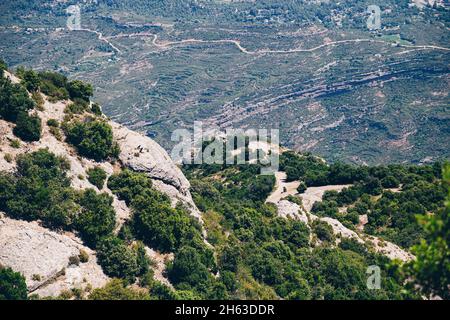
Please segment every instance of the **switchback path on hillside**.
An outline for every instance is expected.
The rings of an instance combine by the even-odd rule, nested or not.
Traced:
[[[134,33],[130,34],[122,34],[103,38],[106,39],[110,39],[138,37],[153,37],[152,44],[158,47],[167,49],[173,47],[188,44],[203,43],[222,44],[227,43],[235,45],[242,53],[250,55],[267,54],[277,54],[306,53],[313,52],[329,46],[334,46],[342,44],[355,43],[376,43],[388,45],[393,45],[403,48],[425,50],[437,50],[450,51],[450,48],[443,47],[432,45],[408,45],[396,43],[395,44],[390,42],[380,40],[368,39],[354,39],[331,41],[315,47],[305,49],[297,48],[286,50],[278,50],[264,49],[253,51],[249,50],[241,45],[240,41],[231,39],[215,40],[185,39],[186,40],[163,42],[158,42],[158,35],[150,33]],[[82,29],[87,31],[89,29]]]
[[[276,187],[272,194],[267,198],[266,203],[274,203],[274,204],[278,203],[281,199],[286,197],[290,195],[294,195],[298,193],[297,190],[298,186],[300,185],[300,181],[286,182],[287,176],[286,172],[281,172],[279,171],[275,173],[276,183]]]

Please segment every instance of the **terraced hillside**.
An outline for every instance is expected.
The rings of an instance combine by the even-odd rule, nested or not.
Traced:
[[[413,5],[413,1],[380,0],[382,30],[370,31],[367,27],[367,7],[374,1],[343,1],[338,4],[331,1],[122,1],[81,1],[81,30],[71,31],[66,28],[66,8],[74,2],[44,1],[18,1],[1,4],[0,51],[10,66],[29,65],[39,69],[54,69],[91,82],[96,86],[95,98],[104,106],[104,110],[111,118],[128,126],[145,132],[167,148],[171,147],[170,135],[175,128],[191,128],[194,120],[202,120],[209,124],[221,126],[280,128],[282,144],[299,151],[309,151],[331,160],[342,159],[355,163],[426,162],[449,156],[449,135],[449,11],[441,0],[434,7]]]

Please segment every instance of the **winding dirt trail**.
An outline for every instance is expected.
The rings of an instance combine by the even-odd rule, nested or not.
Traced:
[[[301,52],[308,53],[313,52],[329,46],[334,46],[342,44],[355,43],[377,43],[387,45],[393,45],[392,43],[380,40],[368,39],[353,39],[333,41],[322,44],[312,48],[305,49],[297,48],[286,50],[277,50],[265,49],[253,51],[249,50],[242,46],[239,40],[228,39],[218,40],[210,40],[188,39],[178,41],[164,42],[158,42],[158,35],[150,33],[134,33],[132,34],[127,34],[119,35],[103,38],[103,40],[110,39],[114,39],[128,37],[128,38],[135,37],[153,37],[152,44],[160,48],[165,48],[165,49],[186,44],[205,43],[232,44],[236,46],[242,53],[250,55],[267,54],[280,54],[303,53]],[[411,49],[422,50],[439,50],[450,51],[450,48],[448,48],[432,45],[417,45],[419,46],[400,44],[395,44],[395,46]],[[88,29],[82,29],[87,31],[96,32]],[[121,52],[116,47],[115,49]]]
[[[120,54],[123,52],[118,48],[112,43],[108,40],[110,38],[108,37],[104,37],[102,33],[95,30],[93,30],[85,28],[81,28],[73,31],[83,31],[96,34],[99,40],[106,43],[118,53]]]
[[[286,182],[287,176],[286,172],[281,172],[279,171],[275,173],[276,183],[276,188],[268,198],[267,197],[266,203],[272,203],[277,204],[281,199],[286,197],[290,195],[294,195],[298,193],[297,189],[300,184],[300,181]]]

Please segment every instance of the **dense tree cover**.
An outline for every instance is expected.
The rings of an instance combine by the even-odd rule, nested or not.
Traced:
[[[185,209],[180,206],[172,208],[170,200],[167,196],[152,188],[151,180],[144,173],[136,173],[128,170],[124,170],[119,174],[111,176],[108,181],[108,187],[122,199],[126,201],[133,210],[133,217],[131,225],[134,234],[152,247],[165,252],[172,252],[176,250],[186,243],[195,242],[201,242],[201,229],[198,223],[189,214]]]
[[[143,244],[129,247],[124,240],[114,236],[110,236],[102,239],[97,246],[97,258],[105,273],[106,274],[112,277],[120,278],[129,283],[134,283],[136,278],[145,274],[149,269],[149,265],[150,263],[148,258],[145,254],[145,250],[142,245]]]
[[[16,126],[13,131],[14,134],[21,139],[28,142],[33,141],[39,141],[41,136],[42,128],[42,122],[39,116],[35,114],[31,115],[27,113],[23,112],[19,113],[16,121]]]
[[[68,142],[74,145],[77,149],[80,155],[99,161],[105,160],[109,158],[117,158],[120,151],[118,145],[114,142],[112,128],[106,121],[91,118],[87,118],[82,122],[77,120],[64,125]]]
[[[27,300],[27,288],[24,276],[17,272],[15,272],[10,268],[4,268],[0,266],[0,300]]]
[[[189,166],[184,168],[191,182],[194,201],[205,212],[215,212],[215,214],[207,213],[204,217],[209,239],[211,225],[213,229],[214,244],[218,254],[218,269],[221,276],[217,279],[224,287],[229,298],[250,298],[254,299],[267,298],[301,299],[374,299],[403,298],[400,281],[386,266],[387,262],[385,258],[369,252],[359,244],[347,241],[338,249],[331,245],[333,235],[330,229],[319,223],[315,224],[312,231],[319,234],[323,241],[319,247],[310,252],[310,229],[300,221],[276,217],[275,208],[264,203],[265,198],[255,199],[250,197],[250,186],[258,174],[259,169],[251,166],[234,166],[212,173],[202,167]],[[383,282],[382,289],[375,291],[366,288],[366,268],[374,263],[382,268]],[[193,275],[196,281],[207,283],[207,276],[202,272]],[[190,266],[179,261],[173,261],[182,264],[180,275],[187,274]],[[186,251],[186,259],[197,260],[193,251]],[[182,281],[193,281],[190,277],[186,276]],[[406,297],[415,297],[412,293]],[[215,219],[213,223],[207,219]],[[316,163],[312,166],[322,166]]]
[[[103,188],[107,175],[105,171],[100,167],[95,167],[88,170],[87,169],[88,181],[91,183],[99,189],[101,190]]]
[[[74,230],[79,231],[83,239],[93,247],[99,239],[112,233],[115,225],[115,214],[112,204],[112,197],[106,194],[97,194],[94,190],[76,191],[70,187],[70,181],[66,173],[70,164],[64,159],[53,154],[46,149],[42,149],[29,154],[19,155],[17,159],[17,171],[14,175],[6,173],[0,173],[0,209],[12,217],[27,220],[42,220],[43,224],[51,228]]]
[[[144,174],[125,170],[120,173],[112,176],[108,180],[108,187],[121,199],[125,201],[132,209],[133,213],[132,220],[122,228],[120,235],[128,240],[139,239],[151,247],[163,252],[175,252],[175,261],[169,269],[168,274],[173,283],[179,290],[192,292],[194,296],[199,294],[204,297],[214,298],[218,292],[212,289],[217,289],[214,278],[210,274],[216,267],[212,251],[203,243],[200,224],[190,215],[187,210],[180,206],[173,208],[169,198],[152,187],[151,180]],[[153,296],[161,288],[157,286],[151,290]],[[191,274],[185,270],[196,271]],[[190,266],[195,264],[195,270]]]
[[[336,218],[349,228],[354,228],[359,222],[359,216],[368,214],[368,222],[365,226],[365,232],[380,236],[407,249],[418,243],[423,236],[423,229],[417,221],[416,215],[428,212],[435,212],[443,207],[446,190],[440,179],[441,175],[438,172],[439,165],[418,167],[414,166],[406,167],[401,170],[397,167],[391,167],[391,172],[380,173],[386,169],[376,168],[368,168],[369,175],[376,175],[383,180],[382,176],[389,177],[401,181],[401,192],[395,192],[384,189],[378,178],[371,176],[364,181],[358,182],[348,188],[344,188],[341,192],[329,191],[325,193],[321,202],[317,202],[313,205],[312,212],[317,215]],[[340,212],[339,207],[347,207],[346,211]]]
[[[113,198],[106,193],[98,194],[92,189],[88,189],[83,192],[78,201],[82,208],[75,220],[75,224],[83,239],[87,243],[94,246],[100,239],[111,234],[115,226],[115,212],[112,206]]]
[[[292,181],[299,180],[304,182],[308,187],[339,184],[350,184],[359,183],[363,184],[364,192],[376,195],[381,193],[381,188],[395,188],[402,184],[412,180],[422,179],[431,182],[436,177],[440,177],[440,164],[419,166],[411,165],[400,165],[376,166],[371,167],[365,166],[356,166],[339,162],[328,164],[323,160],[310,154],[299,154],[290,151],[283,153],[280,157],[280,169],[286,172],[288,181]]]
[[[420,166],[412,165],[394,165],[369,167],[365,166],[354,166],[340,163],[336,163],[328,165],[318,158],[308,155],[299,155],[293,152],[285,152],[280,159],[281,167],[287,172],[289,180],[295,180],[299,179],[308,186],[335,184],[353,184],[340,192],[332,191],[325,192],[322,201],[314,204],[312,210],[314,214],[338,219],[347,227],[353,229],[359,222],[359,216],[368,214],[368,224],[364,227],[367,233],[381,236],[405,248],[409,248],[420,241],[423,235],[423,230],[417,222],[415,215],[435,211],[442,207],[446,192],[441,182],[440,163]],[[340,207],[347,207],[346,211],[339,211]],[[398,192],[395,188],[399,188],[402,192]]]
[[[405,265],[402,269],[405,279],[408,283],[411,290],[416,290],[428,297],[439,296],[447,300],[450,299],[450,195],[450,164],[446,164],[443,175],[445,187],[447,188],[447,193],[445,207],[437,211],[433,214],[423,214],[418,217],[420,223],[424,230],[423,239],[411,249],[416,258],[415,260]]]
[[[7,121],[16,122],[18,115],[22,113],[26,113],[35,107],[35,103],[29,96],[27,91],[22,85],[18,84],[14,84],[8,79],[0,76],[0,118],[1,118]]]

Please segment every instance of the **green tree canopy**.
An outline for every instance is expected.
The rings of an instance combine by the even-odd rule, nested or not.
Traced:
[[[87,121],[83,122],[76,121],[68,125],[66,129],[67,137],[68,141],[76,147],[81,155],[98,161],[105,160],[110,157],[118,157],[120,151],[118,146],[113,139],[113,132],[111,127],[106,121],[88,119]]]
[[[25,141],[39,141],[41,136],[42,128],[42,122],[39,116],[35,115],[29,115],[24,112],[20,112],[17,118],[16,125],[14,129],[14,134],[18,137]]]
[[[113,198],[106,193],[98,194],[92,189],[87,189],[82,194],[80,198],[79,203],[82,207],[81,211],[76,220],[76,225],[82,237],[89,245],[94,246],[102,238],[111,234],[115,226],[115,212],[112,206]]]
[[[17,272],[15,272],[10,268],[6,268],[0,267],[0,300],[27,300],[27,288],[24,276]]]

